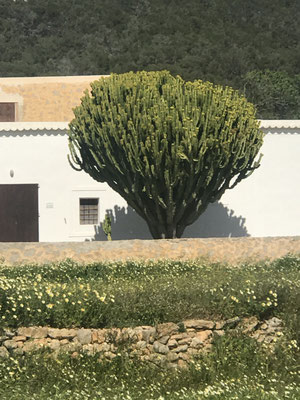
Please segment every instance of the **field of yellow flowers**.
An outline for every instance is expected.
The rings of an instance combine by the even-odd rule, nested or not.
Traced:
[[[222,264],[212,264],[206,261],[182,262],[171,261],[141,262],[134,261],[81,265],[69,260],[57,264],[41,265],[6,266],[4,261],[0,266],[0,336],[5,329],[14,329],[21,326],[47,326],[65,328],[77,327],[98,328],[149,325],[165,322],[179,322],[191,318],[227,319],[237,316],[242,317],[255,316],[262,320],[274,316],[284,321],[284,333],[272,348],[268,348],[241,334],[236,334],[216,339],[211,352],[200,356],[186,369],[168,370],[144,364],[128,357],[127,351],[122,351],[110,362],[99,362],[97,356],[82,354],[75,359],[63,353],[54,359],[46,350],[24,355],[11,354],[9,358],[0,360],[0,400],[47,399],[159,399],[264,400],[300,400],[300,257],[291,255],[273,262],[242,265],[238,267]]]

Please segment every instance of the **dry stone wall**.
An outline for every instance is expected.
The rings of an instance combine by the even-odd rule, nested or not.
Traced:
[[[119,260],[138,259],[142,260],[151,259],[171,259],[184,260],[195,259],[203,257],[215,262],[239,263],[248,260],[255,261],[265,259],[273,259],[281,257],[289,253],[300,254],[300,237],[283,237],[255,238],[244,237],[240,238],[222,238],[155,240],[129,240],[104,242],[38,243],[0,243],[0,259],[8,265],[24,263],[41,263],[61,261],[67,258],[71,258],[79,262],[87,263],[108,260],[112,261]]]
[[[210,351],[213,345],[213,339],[217,336],[223,336],[234,330],[238,330],[258,341],[269,345],[275,342],[277,337],[283,334],[282,320],[274,317],[265,321],[260,321],[255,317],[241,319],[238,317],[223,321],[199,320],[200,319],[187,320],[179,324],[171,323],[165,323],[154,326],[141,326],[132,328],[92,329],[60,329],[48,327],[21,327],[14,331],[5,328],[0,339],[0,357],[8,357],[11,353],[22,354],[43,348],[51,349],[54,355],[60,352],[68,352],[73,357],[77,357],[81,351],[91,354],[99,354],[99,360],[115,358],[120,351],[126,349],[130,357],[136,357],[143,361],[164,367],[186,367],[193,358],[204,351]]]

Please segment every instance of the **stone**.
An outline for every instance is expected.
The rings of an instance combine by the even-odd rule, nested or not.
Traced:
[[[184,326],[187,328],[193,328],[198,330],[205,329],[213,329],[215,326],[215,322],[208,320],[195,319],[191,320],[188,320],[184,321]]]
[[[197,333],[196,337],[202,341],[200,342],[204,342],[208,340],[212,335],[212,331],[210,330],[205,330],[203,331],[197,332]]]
[[[178,367],[183,369],[187,369],[188,367],[187,363],[183,360],[181,358],[178,362]]]
[[[198,337],[194,337],[196,338],[193,338],[190,344],[190,347],[195,349],[199,349],[203,347],[203,344],[202,339],[201,341]]]
[[[184,339],[185,338],[189,337],[189,334],[188,334],[186,332],[177,334],[171,336],[171,339],[180,340]]]
[[[82,328],[77,331],[77,335],[78,341],[83,345],[92,343],[91,342],[91,331],[90,329],[86,329]]]
[[[147,344],[147,342],[142,340],[138,341],[136,344],[136,348],[140,350],[146,348]]]
[[[167,359],[167,361],[172,362],[174,362],[178,360],[179,358],[178,354],[173,352],[169,352],[166,357]]]
[[[105,352],[104,355],[107,359],[111,360],[116,357],[116,354],[115,354],[111,352]]]
[[[180,345],[182,346],[178,346],[178,347],[173,349],[172,352],[177,352],[175,353],[183,352],[187,351],[188,347],[188,345]]]
[[[18,345],[16,341],[12,340],[5,340],[7,341],[3,342],[3,345],[8,349],[14,349],[18,347]]]
[[[35,328],[31,327],[20,327],[19,329],[18,327],[17,334],[19,336],[26,336],[28,338],[32,336],[33,330]]]
[[[70,343],[68,339],[64,339],[60,340],[60,345],[68,345]]]
[[[10,338],[7,336],[0,336],[0,344],[4,342],[6,340]]]
[[[91,342],[94,343],[98,343],[98,332],[97,330],[93,330],[91,336]]]
[[[242,327],[243,328],[242,332],[245,334],[249,334],[253,332],[258,328],[259,324],[259,320],[255,317],[251,317],[243,320]]]
[[[159,338],[165,336],[169,336],[173,334],[174,333],[178,332],[178,328],[179,329],[177,324],[171,322],[169,323],[165,323],[157,325],[157,334]]]
[[[7,358],[9,357],[9,353],[6,347],[1,346],[0,349],[0,358]]]
[[[48,331],[48,336],[54,339],[73,339],[76,335],[77,334],[76,329],[62,329],[50,328]]]
[[[189,355],[186,353],[178,353],[179,358],[185,361],[189,361]]]
[[[105,343],[100,344],[99,347],[100,351],[102,352],[106,352],[110,350],[110,346],[109,344],[104,342]]]
[[[153,349],[155,353],[163,354],[167,354],[169,351],[169,347],[166,345],[159,343],[161,342],[155,341],[153,345]]]
[[[97,333],[97,339],[99,344],[104,343],[106,339],[106,329],[100,329],[102,330],[98,330]]]
[[[24,352],[23,348],[20,347],[15,349],[14,348],[13,353],[16,355],[23,355],[24,353]]]
[[[278,318],[274,317],[266,321],[267,325],[270,327],[275,328],[273,327],[278,327],[282,326],[282,320],[281,320]]]
[[[182,339],[178,341],[178,343],[179,345],[190,344],[192,340],[192,337],[189,337]]]
[[[212,332],[214,333],[213,334],[216,336],[222,336],[226,333],[225,332],[224,330],[216,330]]]
[[[14,335],[13,340],[17,342],[20,341],[26,341],[27,337],[26,339],[26,336],[15,336]]]
[[[215,328],[217,330],[221,330],[224,326],[225,322],[223,321],[218,321],[217,323],[216,321]]]
[[[46,338],[48,334],[48,328],[46,327],[21,327],[23,328],[19,328],[17,332],[18,336],[27,336],[25,337],[30,338],[37,339]]]
[[[4,335],[8,337],[8,338],[12,338],[15,334],[15,331],[8,328],[4,328]]]
[[[159,341],[159,342],[163,344],[167,344],[170,336],[166,335],[168,336],[163,336],[157,340]]]
[[[60,341],[56,339],[53,339],[55,340],[51,340],[48,344],[48,347],[52,350],[58,350],[60,347]]]
[[[178,343],[175,339],[170,339],[168,342],[168,347],[171,348],[177,347]]]
[[[156,333],[156,328],[154,327],[148,327],[145,329],[143,329],[142,334],[142,340],[146,341],[148,343],[152,341],[153,344]]]
[[[226,327],[231,328],[232,328],[236,326],[240,321],[241,320],[240,317],[237,316],[227,320],[224,322],[224,326],[223,327],[227,326],[225,327],[228,328]]]

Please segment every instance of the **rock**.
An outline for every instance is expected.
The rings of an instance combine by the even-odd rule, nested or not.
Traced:
[[[21,348],[17,348],[13,350],[13,353],[16,355],[23,355],[24,353],[24,352],[23,348],[19,347]]]
[[[8,338],[12,338],[15,334],[15,331],[7,328],[4,328],[4,335],[8,337]]]
[[[173,349],[172,352],[179,353],[179,352],[183,352],[187,351],[188,347],[188,345],[180,345],[182,346],[178,346],[178,347]]]
[[[236,316],[238,317],[234,317],[225,321],[223,327],[229,328],[233,328],[233,327],[237,326],[237,325],[240,321],[240,317]]]
[[[147,343],[154,342],[154,340],[156,333],[156,328],[154,327],[148,327],[145,329],[143,329],[142,334],[142,340],[146,341]]]
[[[78,341],[83,345],[92,343],[91,342],[91,331],[90,329],[86,329],[82,328],[77,331],[77,335]]]
[[[197,331],[196,337],[202,341],[200,342],[204,342],[208,340],[212,335],[212,331],[210,330],[206,330],[198,332]]]
[[[192,340],[192,338],[190,337],[186,337],[188,338],[184,338],[178,341],[178,343],[179,345],[190,344]]]
[[[37,339],[46,338],[48,334],[48,328],[46,327],[22,327],[24,328],[19,328],[17,332],[18,334],[18,336],[27,336],[25,337],[30,338]]]
[[[48,344],[48,347],[53,350],[58,350],[60,347],[60,341],[56,339],[53,339],[55,340],[51,340]]]
[[[61,340],[60,341],[60,345],[64,346],[62,345],[68,345],[70,343],[68,339],[63,339]]]
[[[189,355],[186,353],[179,353],[178,355],[180,359],[184,360],[185,361],[189,361]]]
[[[7,341],[3,342],[3,345],[8,349],[14,349],[18,347],[18,345],[16,341],[12,340],[5,340]]]
[[[170,336],[166,335],[168,336],[163,336],[157,340],[159,341],[159,342],[163,344],[167,344],[168,341]]]
[[[159,338],[165,336],[169,336],[173,334],[174,333],[178,332],[178,328],[179,329],[177,324],[171,322],[169,323],[165,323],[157,325],[157,334]]]
[[[105,342],[106,338],[106,331],[107,333],[106,329],[100,329],[102,330],[98,330],[97,333],[97,340],[99,344],[101,344]]]
[[[17,342],[20,341],[26,341],[27,337],[26,339],[26,336],[15,336],[14,335],[13,340]]]
[[[115,354],[111,352],[105,352],[104,355],[107,359],[111,360],[116,357],[116,354]]]
[[[174,339],[178,341],[178,340],[182,340],[182,339],[190,337],[188,333],[185,332],[183,333],[176,334],[171,336],[171,339]]]
[[[274,317],[266,321],[267,325],[270,327],[275,328],[273,327],[278,327],[282,326],[282,320],[281,320],[278,318]]]
[[[1,346],[0,349],[0,358],[7,358],[9,357],[9,353],[6,347]]]
[[[202,339],[201,341],[198,337],[194,337],[196,338],[193,338],[191,343],[190,346],[190,347],[195,349],[199,349],[203,347],[203,344]]]
[[[140,350],[146,348],[147,344],[147,342],[142,340],[141,340],[137,342],[136,347],[136,348]]]
[[[153,349],[155,353],[163,354],[167,354],[169,352],[169,348],[168,346],[161,343],[157,341],[155,341],[153,345]]]
[[[178,343],[175,339],[170,339],[168,342],[168,347],[171,348],[177,347]]]
[[[245,334],[249,334],[253,332],[258,328],[259,324],[259,320],[255,317],[251,317],[251,318],[244,319],[242,324],[243,330],[242,332]]]
[[[178,354],[173,352],[169,352],[166,357],[167,359],[167,361],[172,362],[174,362],[178,360],[179,358]]]
[[[110,345],[107,343],[103,343],[99,345],[99,350],[102,352],[106,352],[110,350]]]
[[[184,369],[188,368],[188,367],[187,363],[183,360],[180,359],[178,362],[178,367]]]
[[[48,330],[48,336],[54,339],[71,339],[75,337],[77,332],[76,331],[75,329],[60,329],[52,328]]]
[[[7,336],[0,336],[0,344],[4,342],[6,340],[10,338]]]
[[[225,322],[223,321],[218,321],[217,323],[216,321],[215,329],[217,330],[221,330],[224,326]]]
[[[216,336],[222,336],[226,333],[225,332],[224,330],[216,330],[212,332],[214,333],[213,334]]]
[[[197,319],[193,319],[195,320],[188,320],[184,321],[184,324],[186,328],[193,328],[198,330],[205,329],[212,329],[215,327],[215,323],[213,321]]]

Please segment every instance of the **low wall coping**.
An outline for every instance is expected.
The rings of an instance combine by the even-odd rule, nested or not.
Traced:
[[[129,240],[107,241],[80,242],[38,243],[34,242],[20,243],[0,243],[0,259],[7,265],[11,265],[23,263],[42,263],[55,262],[70,258],[76,261],[86,263],[101,261],[149,260],[169,259],[190,260],[201,258],[206,258],[214,262],[226,262],[235,264],[247,261],[272,260],[286,255],[290,253],[300,254],[300,236],[294,237],[274,237],[256,238],[250,237],[228,238],[175,239],[153,240]]]

